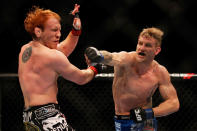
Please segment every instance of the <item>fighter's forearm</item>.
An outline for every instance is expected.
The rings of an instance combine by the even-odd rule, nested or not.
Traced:
[[[75,36],[70,32],[67,38],[61,42],[58,46],[58,50],[64,53],[67,57],[72,53],[76,46],[78,42],[79,36]]]
[[[154,116],[156,117],[160,117],[168,115],[173,113],[179,110],[179,105],[180,107],[179,103],[180,102],[176,99],[172,100],[167,100],[162,103],[158,106],[153,108]]]
[[[108,65],[113,66],[119,63],[120,61],[117,60],[119,59],[116,59],[115,53],[111,53],[107,51],[103,50],[100,51],[104,57],[104,61],[103,59],[102,63]]]
[[[95,75],[95,73],[92,69],[88,68],[89,69],[85,69],[81,70],[81,71],[83,75],[82,76],[78,78],[78,83],[76,84],[83,85],[87,83],[93,79]]]
[[[104,56],[104,60],[101,62],[105,64],[110,64],[111,61],[112,63],[112,54],[110,52],[103,50],[100,51],[103,56]]]

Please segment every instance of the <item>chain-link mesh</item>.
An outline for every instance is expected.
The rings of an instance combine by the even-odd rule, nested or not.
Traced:
[[[114,105],[112,95],[112,81],[113,77],[111,75],[107,75],[103,77],[98,77],[86,85],[80,86],[73,83],[65,80],[61,76],[58,80],[59,93],[58,94],[58,100],[61,107],[61,111],[65,114],[68,122],[78,131],[114,131],[114,122],[113,118],[114,112]],[[196,98],[197,90],[197,78],[185,79],[181,77],[172,77],[172,82],[175,87],[177,91],[180,102],[180,109],[179,111],[168,116],[158,118],[158,131],[197,131],[197,115],[196,111],[197,107],[197,96]],[[2,131],[23,131],[22,116],[22,112],[24,104],[23,99],[22,93],[20,88],[17,76],[4,76],[0,77],[1,99],[1,121]],[[153,97],[153,102],[154,106],[158,105],[162,100],[160,96],[158,90]]]
[[[168,116],[164,117],[158,118],[158,123],[159,131],[197,131],[197,94],[197,80],[196,78],[188,79],[184,79],[180,78],[172,77],[172,82],[175,87],[176,88],[180,103],[180,107],[179,111]],[[159,92],[157,91],[153,97],[155,106],[156,105],[158,105],[160,101],[162,101],[161,97],[159,96]],[[159,101],[158,99],[159,97]]]

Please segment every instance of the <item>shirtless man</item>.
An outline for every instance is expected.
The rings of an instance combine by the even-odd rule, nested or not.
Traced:
[[[113,96],[115,107],[115,125],[116,131],[148,131],[152,130],[157,131],[156,118],[157,117],[165,116],[177,111],[178,111],[179,107],[179,102],[176,91],[171,82],[169,74],[166,68],[154,60],[155,56],[161,51],[161,44],[163,32],[159,29],[154,27],[145,29],[140,33],[137,44],[136,51],[131,52],[127,52],[111,53],[107,51],[100,51],[93,47],[86,48],[85,54],[86,60],[88,64],[97,63],[101,63],[106,64],[110,66],[114,66],[113,94]],[[152,107],[152,97],[157,88],[159,89],[160,93],[164,100],[163,102],[156,107]]]
[[[76,16],[73,21],[73,29],[68,35],[66,39],[60,43],[59,42],[61,34],[60,16],[56,13],[50,10],[46,10],[36,7],[28,13],[24,23],[26,31],[31,35],[33,40],[23,46],[19,55],[19,62],[18,73],[20,84],[23,94],[24,98],[25,106],[23,114],[23,121],[25,126],[25,130],[44,131],[58,130],[59,131],[69,131],[73,130],[71,126],[68,125],[64,115],[60,112],[56,95],[57,97],[58,89],[57,80],[60,75],[66,79],[80,85],[84,84],[88,82],[94,78],[95,73],[96,69],[94,67],[90,67],[87,69],[81,70],[71,64],[67,58],[72,52],[76,46],[81,32],[81,22],[79,18],[76,14],[79,10],[80,6],[76,4],[72,14]]]

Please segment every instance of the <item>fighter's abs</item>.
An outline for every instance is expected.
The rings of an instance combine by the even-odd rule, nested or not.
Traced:
[[[117,109],[124,110],[124,111],[128,110],[128,112],[131,108],[135,108],[136,106],[140,106],[148,104],[151,100],[151,98],[157,87],[157,79],[154,77],[146,79],[142,78],[138,78],[132,77],[129,79],[115,79],[113,85],[113,89],[114,101]]]

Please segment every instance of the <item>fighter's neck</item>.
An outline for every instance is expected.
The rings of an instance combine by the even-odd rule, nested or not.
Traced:
[[[137,63],[136,66],[136,71],[139,75],[144,74],[149,71],[153,68],[154,62],[152,61],[148,63],[142,63],[144,62],[140,63]]]
[[[37,47],[39,46],[43,46],[45,45],[40,42],[41,41],[34,40],[32,41],[30,41],[29,44],[30,45]]]

